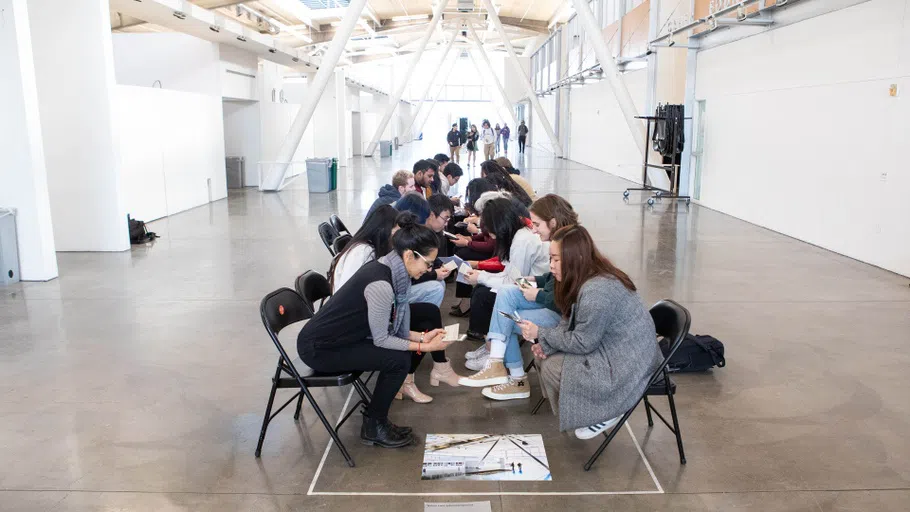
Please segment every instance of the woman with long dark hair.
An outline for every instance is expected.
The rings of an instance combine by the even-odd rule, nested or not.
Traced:
[[[631,279],[598,250],[588,231],[582,225],[563,227],[553,234],[550,249],[550,269],[556,280],[554,301],[563,316],[556,327],[543,327],[527,320],[520,322],[522,337],[537,343],[531,347],[538,364],[542,389],[560,420],[560,431],[574,430],[579,439],[591,439],[616,424],[623,414],[636,403],[662,359],[657,343],[654,323]]]
[[[503,312],[510,314],[516,313],[520,318],[530,320],[539,326],[554,327],[559,323],[561,313],[554,300],[555,279],[551,272],[538,276],[528,276],[522,279],[518,286],[512,285],[498,288],[486,342],[479,349],[466,353],[466,360],[475,360],[471,366],[482,365],[482,369],[472,376],[460,379],[459,384],[470,387],[483,387],[482,395],[495,400],[527,399],[530,395],[518,340],[520,328],[515,322],[499,314]],[[578,224],[578,217],[571,205],[562,197],[550,194],[535,201],[530,210],[532,230],[544,242],[548,242],[553,232],[564,227]]]
[[[468,166],[476,165],[476,158],[478,150],[478,142],[480,135],[477,129],[476,125],[472,124],[469,131],[466,136],[467,140],[466,146],[468,151]]]
[[[411,355],[444,350],[448,345],[437,309],[434,318],[430,314],[424,319],[412,318],[412,309],[407,300],[411,280],[418,278],[430,269],[437,252],[437,238],[431,229],[417,224],[409,216],[398,223],[402,226],[392,237],[392,250],[384,256],[365,265],[325,303],[300,332],[298,338],[298,353],[307,366],[319,372],[379,372],[371,403],[364,411],[361,438],[364,443],[389,448],[403,447],[415,441],[411,429],[394,425],[387,417],[391,403],[405,381],[412,360]]]
[[[507,172],[503,167],[493,160],[489,160],[481,163],[481,176],[492,182],[497,188],[508,192],[526,206],[530,206],[535,198],[532,190],[530,194],[514,179],[514,175]]]
[[[391,249],[390,240],[397,216],[399,212],[389,205],[382,205],[369,214],[361,226],[344,249],[335,257],[331,266],[329,280],[333,293],[339,289],[362,267],[367,263],[385,256]]]

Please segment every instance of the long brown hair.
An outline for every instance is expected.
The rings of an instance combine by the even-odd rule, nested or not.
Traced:
[[[636,291],[636,287],[628,275],[618,268],[605,256],[598,250],[589,232],[583,227],[579,225],[571,225],[557,230],[551,237],[551,242],[560,244],[560,254],[562,274],[562,280],[555,283],[555,303],[564,316],[568,316],[571,307],[577,300],[582,286],[590,279],[597,276],[605,276],[617,279],[630,291]]]
[[[564,227],[574,225],[578,223],[578,216],[571,205],[566,200],[559,196],[554,194],[548,194],[536,200],[529,209],[538,217],[548,224],[550,220],[555,220],[556,227],[552,230],[554,231]]]

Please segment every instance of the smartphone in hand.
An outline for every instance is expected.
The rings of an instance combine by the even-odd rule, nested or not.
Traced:
[[[516,311],[514,314],[510,314],[499,310],[499,314],[517,323],[521,322],[522,320]]]

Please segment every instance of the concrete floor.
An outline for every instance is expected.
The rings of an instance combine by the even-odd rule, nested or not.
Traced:
[[[393,159],[355,161],[340,174],[338,193],[310,196],[301,180],[279,194],[232,190],[231,198],[151,224],[162,238],[153,245],[118,254],[59,253],[60,278],[50,283],[25,283],[0,290],[0,511],[177,510],[381,510],[422,511],[425,501],[491,501],[493,510],[907,510],[910,506],[910,411],[907,344],[910,330],[909,280],[703,208],[666,201],[650,209],[637,200],[624,204],[621,193],[630,183],[572,162],[533,153],[516,162],[538,191],[560,193],[572,202],[604,251],[635,280],[648,304],[666,296],[682,302],[693,314],[692,332],[712,334],[727,344],[728,367],[707,374],[679,376],[678,405],[689,465],[680,466],[672,435],[660,425],[649,431],[639,410],[589,474],[580,467],[598,443],[558,433],[556,419],[547,411],[530,417],[531,401],[495,403],[466,388],[429,388],[427,361],[418,375],[418,384],[437,399],[430,405],[396,402],[392,417],[422,433],[518,432],[543,434],[554,479],[543,483],[421,482],[422,447],[387,452],[357,444],[358,419],[342,431],[358,467],[348,469],[336,448],[326,452],[328,436],[309,407],[298,425],[286,411],[270,427],[261,460],[253,455],[276,356],[258,317],[259,299],[308,269],[327,270],[330,257],[316,234],[316,225],[335,211],[355,229],[379,188],[397,170],[441,149],[420,143],[402,149]],[[336,389],[316,392],[329,416],[337,418],[349,391]],[[463,374],[463,354],[473,343],[450,348],[450,356]],[[284,336],[293,351],[294,331]]]

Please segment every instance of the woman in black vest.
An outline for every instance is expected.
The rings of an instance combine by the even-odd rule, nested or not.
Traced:
[[[411,282],[430,270],[437,255],[438,240],[431,229],[416,224],[411,215],[398,221],[400,228],[392,238],[393,250],[379,259],[366,264],[338,290],[303,328],[298,337],[298,351],[301,358],[310,368],[320,372],[379,371],[378,378],[370,405],[364,410],[361,438],[365,444],[393,448],[405,446],[415,441],[410,428],[396,426],[388,420],[388,411],[411,366],[412,352],[422,353],[443,350],[450,344],[444,341],[445,330],[428,328],[441,325],[438,309],[430,305],[434,312],[426,314],[426,329],[416,317],[425,315],[416,311],[412,322],[408,298]],[[419,326],[420,331],[410,331],[415,326]]]

